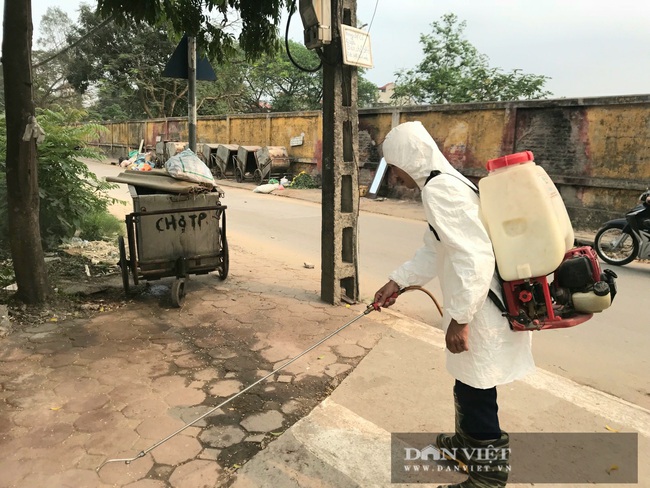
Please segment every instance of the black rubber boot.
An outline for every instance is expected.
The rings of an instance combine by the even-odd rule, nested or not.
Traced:
[[[456,448],[457,456],[456,462],[465,464],[467,468],[468,479],[458,484],[441,486],[438,488],[501,488],[506,486],[510,470],[509,457],[510,459],[509,438],[508,433],[502,432],[501,438],[497,439],[482,441],[463,435],[446,436],[441,441],[452,448]]]

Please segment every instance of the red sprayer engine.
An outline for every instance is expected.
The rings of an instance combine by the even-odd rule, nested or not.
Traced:
[[[505,306],[490,295],[495,303],[508,318],[513,330],[537,330],[572,327],[588,320],[592,315],[609,307],[616,292],[615,274],[608,270],[601,272],[595,251],[589,246],[573,248],[575,240],[572,225],[561,195],[544,168],[536,164],[530,150],[487,161],[488,175],[479,181],[482,220],[493,244],[497,266],[502,282]]]
[[[503,282],[503,294],[506,302],[507,314],[513,330],[539,330],[572,327],[590,319],[592,315],[609,307],[616,293],[615,273],[608,269],[601,271],[596,254],[591,247],[585,246],[572,249],[566,253],[562,262],[552,275],[554,279],[549,283],[548,276],[536,277],[522,280]]]

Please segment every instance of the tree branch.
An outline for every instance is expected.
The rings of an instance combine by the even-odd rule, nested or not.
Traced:
[[[40,62],[32,66],[33,69],[42,67],[43,66],[60,56],[83,42],[88,38],[104,27],[109,23],[113,21],[114,16],[110,16],[88,32],[76,41],[51,56]]]

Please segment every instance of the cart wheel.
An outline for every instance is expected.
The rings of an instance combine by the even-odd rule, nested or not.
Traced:
[[[121,235],[118,238],[118,245],[119,249],[120,257],[119,265],[121,269],[121,273],[124,291],[127,295],[129,292],[129,273],[128,262],[126,256],[126,252],[124,239]]]
[[[222,170],[218,166],[214,166],[212,169],[212,173],[215,179],[222,179],[224,178],[224,174]]]
[[[185,297],[185,279],[181,278],[182,279],[176,279],[173,283],[171,289],[171,298],[173,306],[179,308],[181,307]]]
[[[242,171],[240,168],[236,168],[235,171],[235,178],[238,183],[239,183],[243,182],[244,176]]]
[[[261,170],[260,169],[256,169],[253,174],[253,177],[256,184],[259,185],[261,184],[263,179]]]
[[[219,276],[221,280],[225,280],[227,278],[229,270],[229,252],[227,239],[224,232],[222,230],[221,234],[222,240],[222,265],[219,271]]]

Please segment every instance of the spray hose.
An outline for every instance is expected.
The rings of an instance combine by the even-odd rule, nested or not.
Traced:
[[[418,290],[424,293],[430,297],[434,303],[441,317],[443,314],[442,308],[439,303],[435,297],[431,292],[424,288],[420,286],[412,285],[414,286],[408,286],[399,290],[399,291],[393,294],[390,298],[396,298],[403,293],[415,290]],[[368,313],[373,310],[380,311],[381,307],[378,303],[372,303],[368,308],[365,313]]]

